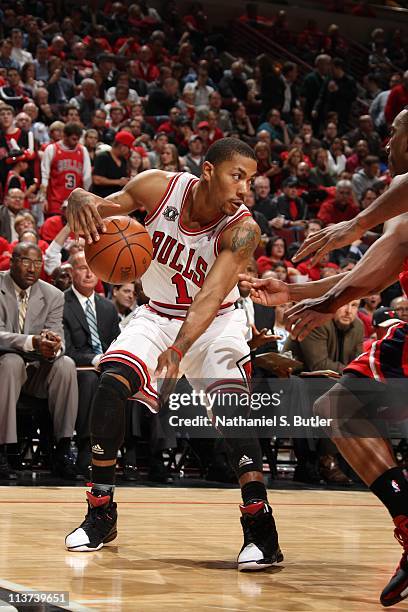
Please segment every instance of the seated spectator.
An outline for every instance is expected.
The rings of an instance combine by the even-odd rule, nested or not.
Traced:
[[[271,190],[270,182],[268,178],[264,176],[257,176],[254,181],[255,197],[255,205],[254,209],[264,215],[264,216],[268,221],[273,218],[275,209],[272,205],[272,201]]]
[[[104,353],[120,332],[117,312],[115,306],[108,300],[94,292],[98,280],[87,264],[83,252],[79,252],[69,258],[72,269],[72,287],[65,292],[65,299],[63,319],[66,343],[66,354],[70,356],[77,367],[86,369],[77,371],[79,395],[78,414],[75,428],[77,433],[78,455],[76,466],[78,473],[87,476],[91,458],[90,435],[90,411],[93,398],[98,382],[99,375],[91,366],[96,367]]]
[[[127,283],[122,285],[114,285],[112,291],[112,302],[116,309],[118,314],[120,327],[122,327],[124,321],[133,311],[136,301],[135,287],[133,283]]]
[[[60,58],[52,57],[48,64],[48,68],[50,76],[47,85],[49,96],[49,103],[52,104],[62,105],[66,104],[74,97],[75,91],[72,82],[67,78],[62,75],[62,63]]]
[[[56,474],[71,479],[74,475],[71,464],[67,458],[74,429],[78,406],[78,393],[75,366],[72,360],[64,354],[64,335],[62,321],[64,298],[60,291],[39,279],[42,266],[42,253],[38,246],[21,242],[14,248],[10,264],[10,271],[0,273],[0,339],[1,347],[0,368],[2,379],[3,400],[0,409],[1,413],[0,444],[2,477],[7,477],[10,473],[3,445],[17,443],[16,416],[16,405],[21,391],[36,397],[47,397],[49,410],[52,416],[54,433],[57,443],[53,469]]]
[[[133,178],[145,170],[144,162],[144,158],[141,153],[142,147],[137,148],[133,147],[129,159],[129,179]],[[147,155],[145,152],[146,158],[147,160]]]
[[[69,104],[74,106],[78,109],[82,123],[87,127],[90,127],[92,116],[95,110],[103,108],[103,101],[97,97],[97,86],[95,81],[90,78],[82,79],[81,86],[81,91],[77,96],[70,98]]]
[[[248,96],[248,87],[245,81],[244,70],[241,61],[234,61],[231,65],[230,71],[226,71],[219,83],[219,92],[223,98],[231,99],[233,101],[237,100],[243,102],[247,100]]]
[[[16,28],[11,29],[11,41],[12,45],[11,58],[17,62],[20,68],[27,62],[32,62],[33,60],[32,54],[24,49],[24,41],[22,29]]]
[[[14,68],[9,68],[7,71],[7,85],[0,87],[0,99],[6,104],[12,106],[16,112],[20,112],[24,104],[30,101],[31,92],[23,86],[20,75],[18,70]]]
[[[271,232],[268,221],[264,215],[260,212],[255,209],[255,192],[251,189],[246,193],[244,198],[244,202],[251,214],[253,218],[259,226],[261,230],[262,235],[270,236]]]
[[[354,218],[359,212],[358,206],[354,203],[353,196],[352,183],[347,180],[339,180],[336,186],[334,197],[329,198],[327,201],[323,202],[317,216],[324,224],[336,223]]]
[[[111,87],[106,91],[105,96],[105,102],[109,103],[115,101],[121,102],[119,88],[123,87],[126,93],[123,99],[124,100],[128,101],[128,103],[133,104],[138,103],[140,100],[138,92],[130,88],[129,81],[129,77],[127,73],[120,73],[117,78],[116,85]]]
[[[352,183],[353,189],[358,199],[360,199],[365,191],[376,183],[380,172],[380,167],[379,158],[370,154],[363,161],[363,168],[354,173],[352,179]]]
[[[358,122],[358,127],[345,135],[345,139],[347,140],[351,147],[354,147],[358,141],[364,140],[368,143],[369,154],[379,156],[382,149],[382,143],[379,134],[375,131],[373,121],[370,115],[366,115],[360,115]]]
[[[277,155],[272,155],[270,144],[263,142],[257,142],[255,145],[254,150],[257,160],[257,172],[259,176],[263,176],[269,180],[269,184],[276,186],[277,182],[280,181],[282,169],[281,170],[282,163]]]
[[[363,326],[358,317],[359,300],[355,300],[338,309],[332,319],[324,325],[313,330],[304,340],[300,341],[289,339],[286,343],[285,348],[291,351],[296,358],[303,362],[305,370],[312,372],[318,370],[331,370],[340,374],[349,362],[362,352]]]
[[[107,114],[106,110],[102,109],[97,109],[92,113],[91,120],[91,128],[96,130],[98,134],[98,141],[109,144],[111,144],[113,141],[115,133],[108,125],[107,120]]]
[[[111,102],[113,103],[105,105],[105,109],[108,114],[107,122],[106,123],[110,131],[114,134],[121,130],[121,129],[124,124],[124,120],[127,114],[125,106],[123,106],[118,102]]]
[[[397,315],[400,320],[408,322],[408,299],[405,295],[393,298],[390,304],[390,308],[395,311]]]
[[[357,171],[363,168],[363,162],[365,158],[369,155],[368,143],[364,140],[357,141],[354,151],[354,153],[348,157],[346,165],[346,171],[352,174]]]
[[[311,169],[311,174],[316,180],[317,184],[326,187],[330,187],[335,186],[336,182],[330,171],[329,162],[329,154],[326,148],[320,148],[316,151],[315,160],[315,166]]]
[[[157,127],[158,132],[163,132],[167,134],[169,140],[174,144],[179,145],[183,139],[183,135],[181,129],[181,110],[177,107],[172,107],[169,112],[169,119],[161,124]]]
[[[332,176],[337,180],[346,169],[347,159],[345,155],[345,149],[343,141],[339,138],[335,138],[331,145],[329,149],[329,170]]]
[[[70,288],[72,284],[72,266],[67,262],[65,262],[62,264],[53,271],[51,279],[53,285],[61,291],[63,292]]]
[[[319,183],[315,177],[311,172],[311,168],[309,164],[305,161],[301,161],[297,167],[296,177],[298,184],[298,195],[302,196],[302,193],[307,192],[314,190],[318,187]]]
[[[180,172],[182,167],[180,161],[177,148],[174,144],[166,144],[160,156],[160,162],[158,168],[169,172]]]
[[[134,139],[133,135],[129,132],[125,131],[119,131],[115,136],[114,141],[110,150],[97,153],[92,176],[92,192],[101,197],[105,198],[119,190],[129,182],[127,161]]]
[[[162,86],[157,85],[150,91],[146,108],[146,115],[155,116],[159,116],[168,115],[171,108],[174,107],[178,99],[178,94],[179,84],[177,80],[171,77],[165,78]]]
[[[322,145],[321,141],[313,136],[313,132],[312,123],[304,122],[300,130],[299,134],[303,140],[302,150],[304,154],[308,157],[313,157],[318,148]]]
[[[307,207],[303,199],[298,197],[297,192],[298,182],[296,177],[288,177],[282,184],[282,189],[283,193],[272,200],[272,217],[268,224],[273,228],[278,229],[296,227],[306,225]]]
[[[287,267],[289,275],[297,275],[298,273],[291,263],[287,258],[287,248],[286,241],[282,238],[278,236],[274,236],[268,240],[265,250],[265,255],[260,257],[256,260],[259,275],[261,275],[268,270],[272,270],[273,265],[278,262],[280,263],[283,261]]]
[[[230,112],[222,107],[222,98],[219,92],[215,90],[209,94],[208,106],[197,107],[196,119],[196,123],[206,119],[208,110],[216,113],[217,117],[217,125],[226,136],[232,132],[232,126]]]
[[[140,49],[136,60],[134,60],[133,71],[134,75],[138,78],[143,80],[149,83],[156,80],[159,76],[159,70],[153,61],[152,52],[148,45],[143,45]]]
[[[160,161],[160,156],[163,151],[165,146],[169,143],[168,135],[164,132],[157,132],[154,137],[153,142],[153,150],[148,152],[148,156],[151,168],[158,168]]]
[[[9,243],[18,239],[18,235],[15,227],[15,223],[17,215],[24,207],[25,195],[20,189],[12,188],[8,192],[4,199],[3,205],[0,208],[0,236],[6,239]]]
[[[301,162],[305,161],[305,157],[301,148],[297,147],[293,147],[287,152],[282,153],[280,157],[284,160],[282,168],[282,175],[283,179],[288,179],[286,178],[292,177],[296,178],[298,166]]]
[[[19,62],[12,58],[11,56],[13,48],[13,44],[9,38],[4,38],[0,44],[0,68],[7,70],[10,68],[15,68],[13,69],[19,70]]]
[[[243,141],[250,142],[255,136],[255,130],[253,126],[250,118],[247,113],[245,105],[241,102],[236,105],[236,106],[233,112],[233,116],[232,129]]]
[[[266,130],[270,133],[273,145],[282,145],[289,146],[290,142],[290,139],[286,123],[281,119],[281,114],[279,110],[274,108],[268,112],[267,116],[267,120],[259,125],[257,129],[257,134],[262,130]]]
[[[209,84],[209,79],[208,70],[205,64],[201,64],[198,69],[197,80],[188,84],[194,92],[194,103],[196,107],[200,106],[204,106],[208,108],[209,104],[209,98],[211,94],[215,91],[213,87]]]
[[[184,168],[189,172],[193,174],[198,177],[201,177],[202,167],[205,157],[203,153],[203,143],[201,138],[197,135],[192,135],[189,140],[189,150],[187,154],[182,158],[181,163]]]
[[[24,204],[25,208],[30,208],[30,201],[34,199],[34,195],[38,188],[38,181],[33,179],[25,178],[28,168],[28,163],[33,157],[33,152],[16,149],[10,151],[10,152],[6,159],[6,163],[9,169],[8,173],[6,177],[6,182],[4,188],[5,197],[10,189],[18,189],[22,191],[25,197]]]

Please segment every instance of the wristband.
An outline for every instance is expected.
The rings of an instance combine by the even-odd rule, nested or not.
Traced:
[[[174,350],[172,351],[176,352],[179,357],[180,362],[181,361],[183,357],[182,351],[173,345],[168,347],[169,350]]]

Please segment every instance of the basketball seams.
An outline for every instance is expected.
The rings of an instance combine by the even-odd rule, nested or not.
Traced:
[[[140,258],[141,269],[139,277],[146,271],[146,267],[143,263],[143,254],[139,252],[133,252],[133,246],[138,247],[145,252],[146,256],[151,260],[152,256],[152,250],[148,246],[136,241],[137,237],[142,235],[146,235],[146,240],[150,242],[150,237],[145,228],[141,227],[141,230],[135,231],[128,235],[124,234],[131,226],[133,219],[129,217],[127,224],[122,228],[121,219],[110,218],[109,220],[114,226],[116,231],[104,232],[110,242],[106,245],[100,247],[98,251],[93,253],[87,263],[92,265],[98,257],[102,256],[102,261],[106,258],[105,270],[110,266],[110,272],[108,278],[108,282],[113,282],[111,278],[118,274],[120,262],[127,248],[129,253],[125,258],[124,262],[128,264],[126,267],[133,266],[134,276],[138,278],[138,259]],[[105,251],[109,251],[111,247],[113,251],[118,251],[111,265],[109,265],[109,254],[102,255]],[[103,272],[103,266],[100,270],[100,275],[106,278],[106,272]],[[141,242],[146,242],[142,238]],[[132,239],[136,239],[134,243]],[[114,238],[117,234],[117,239]]]

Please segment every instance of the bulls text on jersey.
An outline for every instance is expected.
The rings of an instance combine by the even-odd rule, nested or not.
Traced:
[[[152,237],[153,249],[153,258],[159,263],[163,265],[167,265],[172,269],[179,273],[185,278],[192,281],[200,289],[204,282],[208,264],[201,256],[196,257],[196,249],[189,247],[187,255],[187,247],[175,238],[161,231],[155,230]],[[185,260],[182,264],[180,260]]]

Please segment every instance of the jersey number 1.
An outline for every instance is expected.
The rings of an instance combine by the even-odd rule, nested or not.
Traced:
[[[183,278],[181,274],[177,273],[171,279],[172,283],[176,286],[177,290],[176,303],[186,305],[192,303],[193,299],[189,296],[185,279]]]

